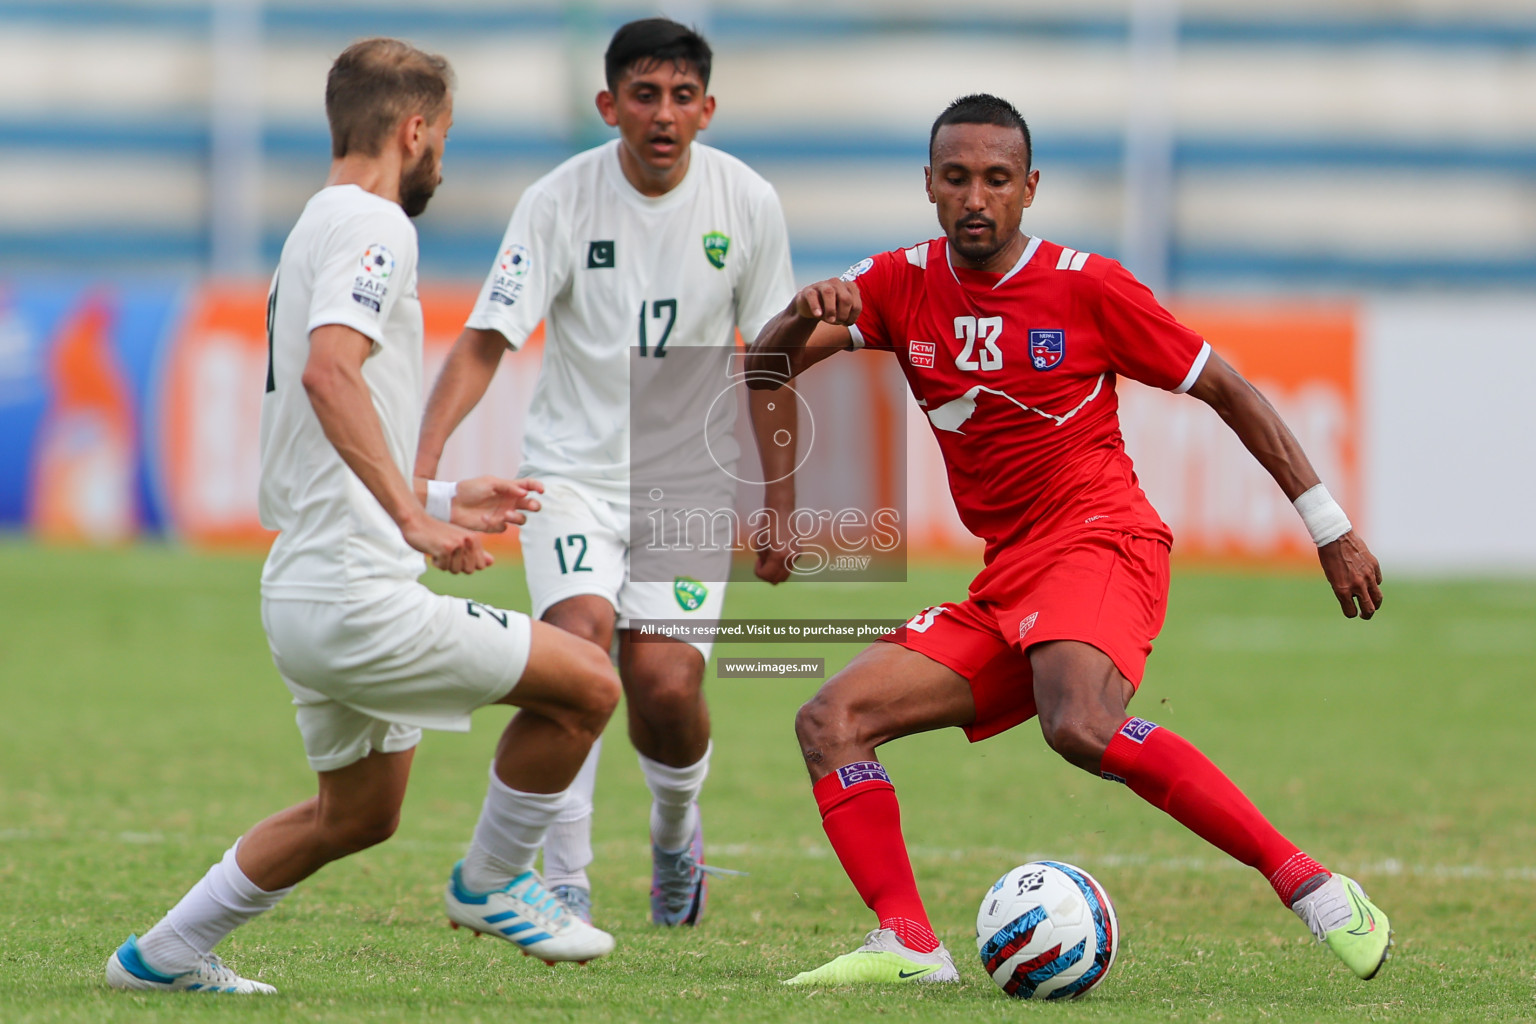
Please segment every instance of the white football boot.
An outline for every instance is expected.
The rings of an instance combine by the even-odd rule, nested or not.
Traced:
[[[531,870],[519,875],[502,888],[482,893],[473,892],[463,885],[461,861],[455,865],[445,891],[445,903],[452,927],[464,927],[507,940],[529,955],[551,964],[563,961],[583,963],[611,952],[615,944],[611,935],[582,921],[556,896],[545,888],[539,875]]]
[[[131,935],[106,963],[106,978],[109,985],[116,989],[150,991],[183,991],[228,994],[275,994],[277,990],[273,986],[240,976],[224,964],[219,957],[209,954],[195,970],[176,975],[164,975],[145,964],[139,953],[136,935]]]

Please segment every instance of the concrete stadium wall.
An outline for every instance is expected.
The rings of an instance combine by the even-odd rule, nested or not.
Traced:
[[[320,94],[328,62],[353,38],[374,32],[404,34],[453,58],[460,80],[447,184],[422,223],[424,258],[443,273],[477,273],[492,253],[517,194],[566,155],[608,135],[591,110],[608,30],[634,10],[621,2],[555,3],[265,0],[249,77],[222,86],[210,18],[208,0],[54,0],[0,4],[0,270],[93,267],[104,251],[133,251],[137,265],[198,273],[215,257],[218,211],[241,210],[253,233],[249,271],[271,264],[289,225],[325,173],[328,147]],[[1305,0],[1183,0],[1180,49],[1166,85],[1174,139],[1169,283],[1187,291],[1296,289],[1329,293],[1439,281],[1468,287],[1529,286],[1536,268],[1536,20],[1528,0]],[[945,12],[920,0],[769,3],[765,0],[694,0],[671,12],[701,22],[715,40],[719,115],[704,139],[745,158],[782,192],[798,268],[809,280],[846,266],[867,251],[912,243],[933,231],[920,186],[927,124],[957,94],[990,88],[1016,101],[1033,124],[1044,181],[1029,230],[1073,246],[1120,256],[1127,206],[1127,137],[1141,89],[1127,47],[1129,0],[988,0]],[[220,89],[244,91],[261,166],[236,202],[215,176]]]
[[[62,540],[108,543],[157,532],[200,544],[264,542],[256,516],[257,426],[265,367],[265,288],[258,283],[189,285],[163,280],[0,279],[0,525]],[[1312,305],[1183,300],[1173,308],[1259,385],[1287,418],[1333,491],[1391,572],[1536,572],[1536,533],[1528,525],[1536,497],[1536,437],[1523,398],[1536,373],[1536,300],[1477,301],[1449,296]],[[1289,504],[1212,412],[1196,401],[1121,382],[1123,431],[1145,489],[1175,532],[1180,556],[1240,562],[1310,560],[1309,542]],[[490,396],[453,439],[442,470],[444,477],[516,472],[522,422],[541,352],[536,344],[507,360]],[[934,441],[919,409],[904,399],[908,536],[913,553],[977,551],[955,516]],[[838,377],[844,421],[817,421],[817,445],[837,437],[857,439],[860,457],[839,462],[839,473],[880,475],[882,460],[899,451],[897,419],[883,434],[869,427],[874,373]],[[424,286],[429,381],[473,302],[472,284]],[[863,352],[838,363],[885,358]]]

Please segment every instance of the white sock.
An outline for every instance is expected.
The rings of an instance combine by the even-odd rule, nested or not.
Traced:
[[[292,891],[292,887],[268,892],[259,888],[240,870],[236,860],[237,840],[220,861],[211,866],[203,878],[154,926],[138,939],[139,952],[146,964],[161,973],[174,976],[194,970],[220,941],[235,929],[273,907]]]
[[[712,741],[700,760],[693,765],[682,767],[670,767],[638,753],[641,769],[653,797],[650,819],[651,841],[663,851],[676,852],[688,848],[699,820],[696,801],[708,773]]]
[[[567,799],[546,834],[544,846],[544,876],[547,887],[571,885],[590,890],[590,882],[585,868],[592,862],[591,834],[594,790],[601,745],[600,737],[596,741],[567,793]]]
[[[546,831],[567,798],[567,791],[551,794],[526,793],[512,789],[497,777],[493,763],[486,797],[462,871],[463,884],[474,892],[488,892],[502,887],[531,868]]]

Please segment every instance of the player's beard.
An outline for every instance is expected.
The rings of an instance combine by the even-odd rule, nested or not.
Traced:
[[[439,161],[435,149],[428,146],[414,165],[402,171],[399,187],[400,205],[408,217],[416,217],[424,211],[441,181]]]
[[[989,218],[974,215],[957,221],[949,237],[949,244],[953,250],[968,262],[976,265],[985,264],[1007,245],[1007,241],[999,236],[996,223]],[[977,240],[973,241],[961,234],[962,229],[967,223],[982,224],[992,229],[993,234],[990,241]]]

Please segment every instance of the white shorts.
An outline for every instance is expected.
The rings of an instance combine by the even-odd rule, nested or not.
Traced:
[[[706,623],[720,620],[727,588],[725,582],[704,582],[681,576],[670,582],[629,580],[628,505],[611,502],[570,481],[546,479],[541,511],[531,514],[521,528],[520,541],[534,618],[539,618],[556,603],[580,595],[603,596],[616,610],[618,629],[628,629],[633,619],[696,619]],[[712,640],[689,641],[708,662],[712,649]],[[729,570],[728,552],[722,556],[722,577]]]
[[[395,752],[412,748],[419,742],[422,728],[467,732],[472,711],[506,697],[522,676],[530,656],[531,626],[528,616],[433,592],[416,582],[379,596],[349,603],[263,598],[262,616],[272,656],[298,707],[296,717],[310,765],[316,771],[334,770],[358,761],[372,751]]]

